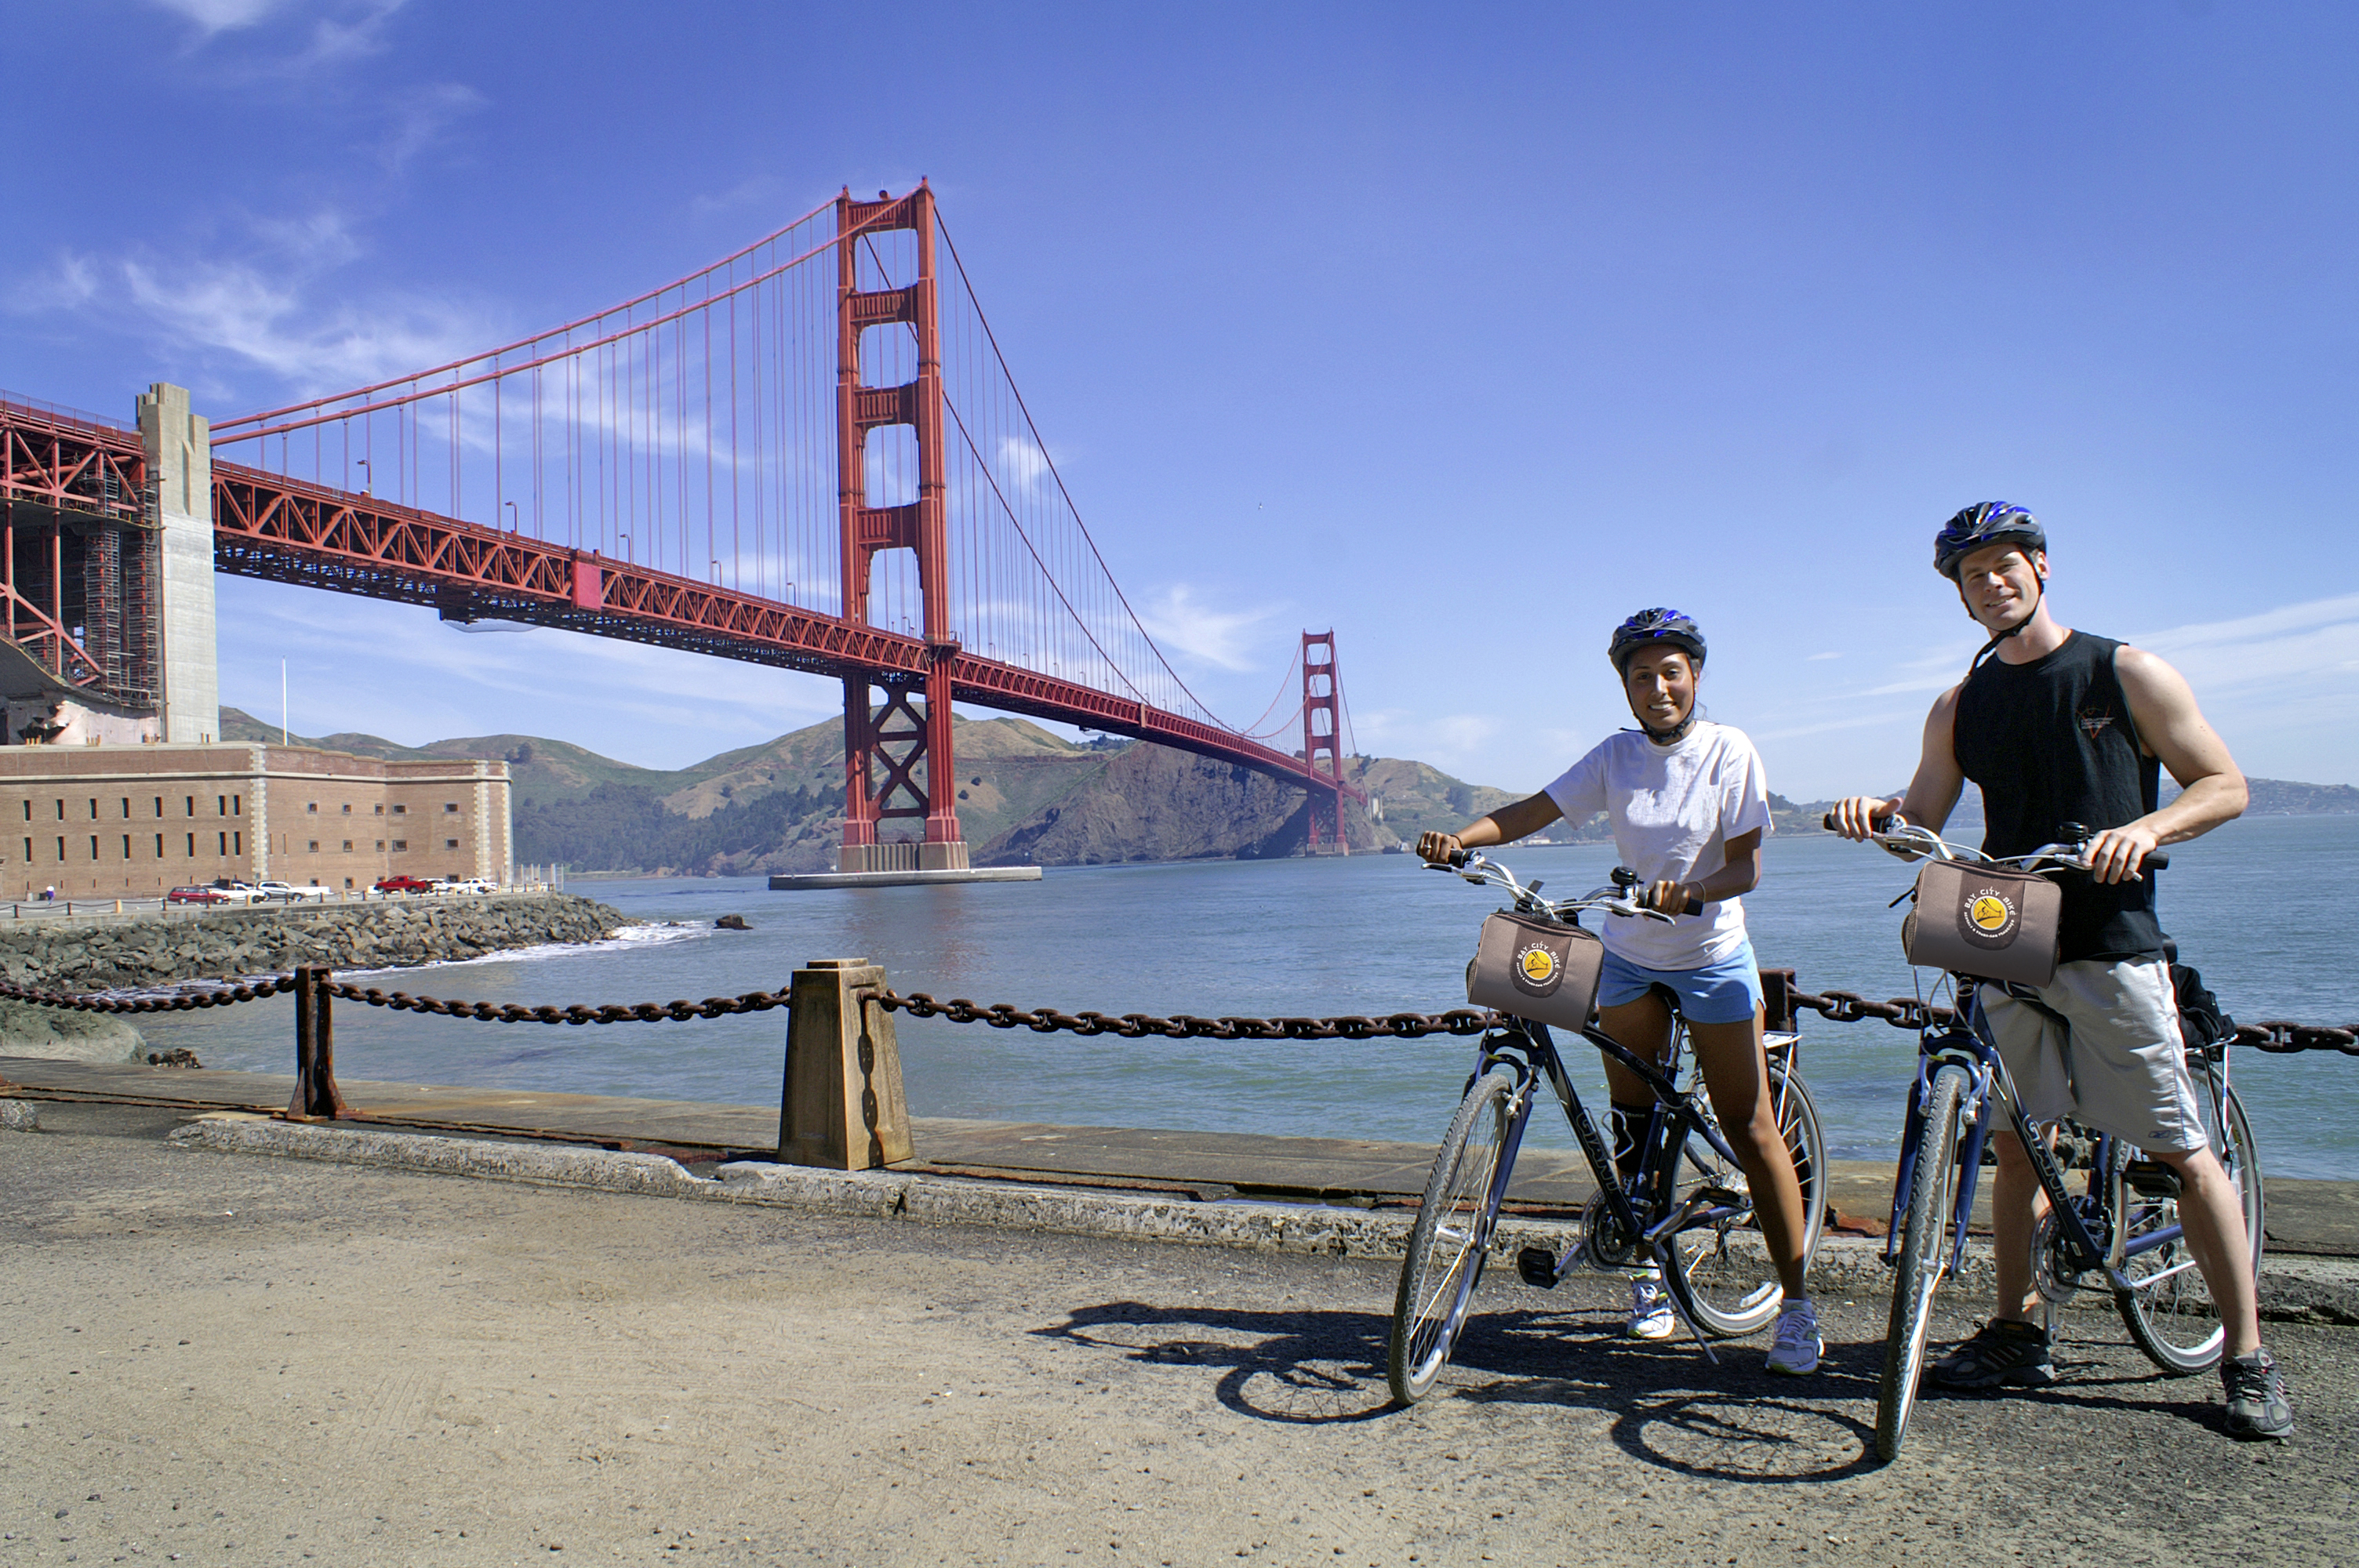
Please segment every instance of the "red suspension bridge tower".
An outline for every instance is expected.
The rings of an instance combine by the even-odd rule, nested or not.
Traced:
[[[1332,806],[1331,819],[1338,853],[1349,854],[1343,816],[1344,787],[1342,778],[1340,691],[1337,676],[1334,632],[1322,633],[1303,633],[1300,656],[1303,687],[1301,710],[1304,765],[1310,775],[1334,781],[1330,792],[1310,788],[1305,805],[1308,848],[1315,854],[1321,847],[1319,807],[1323,792]]]
[[[855,202],[846,191],[837,199],[837,419],[843,616],[868,624],[873,559],[882,550],[908,549],[916,555],[927,665],[921,676],[886,676],[885,706],[872,709],[872,679],[864,671],[844,678],[846,801],[839,869],[844,872],[966,869],[969,858],[955,809],[951,668],[961,647],[949,624],[943,406],[936,280],[933,196],[927,184],[901,198]],[[918,488],[915,502],[891,506],[871,504],[869,444],[871,433],[896,426],[911,427],[917,457]],[[918,347],[916,379],[886,388],[861,384],[862,340],[870,329],[897,325],[911,329]],[[918,255],[915,278],[905,287],[862,290],[860,252],[880,235],[913,230]],[[878,827],[890,818],[922,818],[920,844],[879,842]],[[911,708],[910,698],[922,692],[923,711]]]

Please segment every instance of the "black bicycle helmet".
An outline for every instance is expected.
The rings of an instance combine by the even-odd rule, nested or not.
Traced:
[[[2047,547],[2044,531],[2035,517],[2024,507],[2003,502],[1986,502],[1963,508],[1947,521],[1936,536],[1934,563],[1938,573],[1956,580],[1958,561],[1966,555],[1991,545],[2011,541],[2042,551]]]
[[[1614,631],[1609,647],[1609,658],[1618,671],[1625,666],[1628,656],[1642,647],[1664,643],[1682,649],[1699,667],[1706,661],[1706,641],[1695,622],[1681,611],[1660,607],[1645,610],[1626,619]]]

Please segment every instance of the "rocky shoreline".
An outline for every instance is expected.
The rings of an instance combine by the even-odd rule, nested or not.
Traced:
[[[0,978],[16,986],[66,991],[141,988],[187,980],[286,971],[299,964],[379,969],[467,957],[541,944],[595,942],[635,922],[612,907],[579,896],[526,895],[220,910],[194,917],[61,919],[0,925]],[[140,1056],[145,1041],[123,1017],[0,1000],[0,1054],[118,1061]]]

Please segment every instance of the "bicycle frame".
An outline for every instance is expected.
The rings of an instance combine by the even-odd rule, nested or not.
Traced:
[[[1653,1214],[1666,1205],[1677,1170],[1672,1164],[1690,1133],[1700,1134],[1718,1154],[1735,1165],[1737,1158],[1715,1123],[1672,1080],[1678,1067],[1676,1031],[1670,1061],[1662,1067],[1642,1058],[1595,1026],[1583,1028],[1582,1038],[1638,1076],[1656,1096],[1635,1195],[1625,1188],[1608,1145],[1599,1134],[1545,1025],[1510,1018],[1506,1028],[1485,1037],[1478,1049],[1475,1079],[1495,1066],[1505,1065],[1517,1077],[1515,1103],[1489,1199],[1494,1213],[1502,1201],[1537,1098],[1535,1085],[1544,1079],[1554,1092],[1595,1178],[1598,1193],[1614,1220],[1645,1252],[1661,1263],[1668,1237],[1695,1223],[1743,1218],[1750,1208],[1699,1202],[1703,1195],[1647,1224],[1634,1195]]]
[[[2127,1216],[2110,1216],[2104,1188],[2119,1141],[2110,1134],[2101,1135],[2093,1157],[2088,1193],[2109,1217],[2104,1240],[2093,1236],[2067,1190],[2064,1172],[2023,1110],[2013,1083],[1995,1047],[1969,1024],[1954,1023],[1920,1036],[1919,1068],[1904,1122],[1892,1217],[1883,1257],[1887,1266],[1897,1261],[1916,1161],[1923,1144],[1932,1077],[1943,1065],[1955,1064],[1968,1072],[1971,1086],[1963,1105],[1968,1124],[1958,1149],[1961,1173],[1954,1199],[1951,1247],[1942,1271],[1952,1274],[1962,1266],[1984,1148],[1992,1130],[1989,1111],[1995,1096],[2003,1104],[2050,1206],[2074,1273],[2102,1271],[2116,1293],[2134,1288],[2124,1269],[2130,1259],[2180,1240],[2184,1230],[2176,1223],[2127,1240]],[[2225,1125],[2222,1076],[2208,1071],[2216,1124]]]

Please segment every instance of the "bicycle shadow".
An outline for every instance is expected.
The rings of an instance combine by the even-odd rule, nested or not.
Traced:
[[[1831,1347],[1806,1397],[1759,1367],[1760,1349],[1742,1342],[1721,1342],[1716,1368],[1690,1341],[1640,1342],[1625,1338],[1619,1311],[1507,1309],[1486,1313],[1469,1325],[1446,1373],[1446,1396],[1474,1404],[1594,1411],[1613,1418],[1611,1439],[1632,1458],[1688,1476],[1753,1483],[1834,1481],[1872,1467],[1868,1426],[1839,1410],[1874,1400],[1882,1349],[1875,1346]],[[1359,1422],[1406,1413],[1392,1403],[1386,1378],[1390,1316],[1374,1312],[1245,1310],[1124,1301],[1081,1308],[1032,1334],[1119,1354],[1135,1363],[1217,1370],[1213,1394],[1225,1408],[1252,1419],[1301,1426]]]

